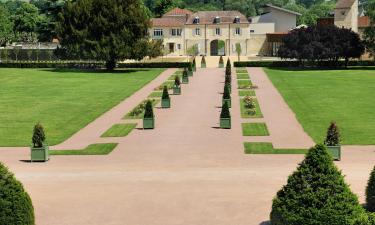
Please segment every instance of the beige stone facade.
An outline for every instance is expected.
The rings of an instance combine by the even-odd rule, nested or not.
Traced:
[[[166,55],[175,56],[183,56],[191,54],[192,50],[196,50],[195,54],[199,55],[214,56],[218,55],[237,56],[236,46],[240,46],[241,52],[241,56],[266,55],[270,55],[267,40],[267,34],[278,32],[288,32],[296,26],[296,17],[300,14],[270,5],[268,5],[265,10],[269,10],[260,16],[248,19],[238,11],[200,11],[194,13],[190,11],[176,8],[166,14],[161,18],[156,18],[152,20],[152,27],[149,31],[151,38],[156,39],[163,39],[164,46]],[[280,19],[277,15],[281,15]]]
[[[335,10],[334,15],[335,13],[334,20],[334,24],[338,27],[343,27],[351,29],[355,32],[358,32],[358,23],[359,11],[358,9],[359,5],[358,0],[339,0],[337,4]]]

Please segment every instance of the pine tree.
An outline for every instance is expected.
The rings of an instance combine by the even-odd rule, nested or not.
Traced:
[[[271,216],[271,225],[320,225],[318,224],[341,225],[346,224],[350,225],[355,223],[359,217],[363,215],[364,211],[360,205],[356,195],[352,193],[349,187],[345,182],[343,176],[334,164],[324,145],[318,145],[310,149],[305,158],[295,172],[289,177],[286,185],[277,193],[277,197],[273,201]]]
[[[339,129],[336,123],[337,122],[331,122],[331,123],[327,131],[327,133],[326,138],[324,143],[328,146],[336,146],[340,144],[340,134]]]
[[[371,212],[375,212],[375,167],[374,167],[370,175],[366,189],[366,206],[367,210]]]

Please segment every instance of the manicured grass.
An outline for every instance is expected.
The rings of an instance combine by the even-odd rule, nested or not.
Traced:
[[[239,93],[240,98],[241,97],[248,96],[255,96],[255,91],[253,90],[240,90]]]
[[[236,71],[236,73],[247,73],[247,69],[241,68],[237,68]]]
[[[136,129],[137,124],[135,123],[127,123],[125,124],[116,124],[114,125],[103,134],[102,137],[122,137],[127,136],[135,127]]]
[[[315,142],[323,142],[327,128],[332,120],[336,121],[341,131],[342,139],[342,144],[350,145],[357,144],[375,144],[375,93],[374,89],[375,85],[375,70],[370,68],[367,70],[363,69],[335,70],[292,71],[272,69],[265,69],[273,83],[278,89],[290,107],[296,114],[297,118],[307,133],[312,137]]]
[[[171,75],[168,79],[168,81],[173,81],[174,82],[176,76],[178,76],[180,79],[181,82],[182,78],[182,73],[178,74]]]
[[[239,80],[237,81],[238,85],[238,89],[246,89],[250,88],[252,84],[250,80]]]
[[[242,126],[242,130],[243,136],[268,136],[269,134],[267,127],[265,123],[243,123]]]
[[[157,98],[162,97],[162,92],[160,91],[154,91],[156,92],[152,92],[148,97],[149,98]]]
[[[262,118],[263,116],[261,111],[257,100],[255,100],[256,109],[255,111],[255,115],[253,115],[249,114],[249,110],[246,108],[245,108],[244,104],[243,99],[240,99],[240,103],[241,115],[242,118]]]
[[[144,107],[141,107],[141,105],[143,105],[145,106],[147,100],[144,100],[133,109],[124,116],[123,119],[142,119],[144,115]],[[162,100],[159,99],[149,99],[151,100],[154,107]]]
[[[255,143],[245,142],[244,144],[245,154],[306,154],[308,151],[308,149],[274,149],[272,143],[259,143],[253,142]]]
[[[112,152],[114,148],[119,144],[115,143],[105,143],[103,144],[94,144],[90,145],[86,148],[81,150],[51,150],[49,151],[50,155],[107,155]]]
[[[8,69],[2,68],[0,71],[0,105],[2,105],[0,112],[0,146],[30,146],[32,131],[34,126],[38,121],[44,126],[47,137],[48,144],[53,145],[60,143],[68,138],[82,128],[141,88],[159,75],[164,69],[121,70],[110,73],[101,71],[97,72],[90,71],[46,69]]]
[[[237,73],[237,79],[249,79],[249,75],[246,73]]]

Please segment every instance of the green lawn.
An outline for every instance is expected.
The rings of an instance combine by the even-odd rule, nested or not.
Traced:
[[[237,79],[249,79],[249,75],[246,73],[237,73]]]
[[[250,80],[239,80],[237,81],[238,85],[238,89],[247,89],[251,87],[252,83]]]
[[[247,69],[243,68],[236,68],[236,73],[247,73]]]
[[[308,151],[308,149],[274,149],[272,143],[261,143],[253,142],[255,143],[245,142],[244,145],[245,150],[245,154],[306,154]]]
[[[162,91],[164,88],[164,86],[167,86],[168,89],[173,89],[175,82],[174,84],[174,79],[173,81],[169,80],[165,82],[159,86],[154,89],[156,91]]]
[[[259,105],[258,101],[255,98],[255,107],[256,105],[255,115],[252,115],[248,112],[251,112],[246,108],[245,107],[243,99],[240,99],[240,103],[241,117],[244,118],[262,118],[263,116],[261,111]]]
[[[148,100],[150,100],[151,101],[153,106],[155,107],[159,102],[160,104],[161,99],[146,99],[140,103],[123,117],[123,119],[142,119],[144,115],[145,107]]]
[[[255,96],[255,91],[253,90],[240,90],[239,93],[240,98],[241,97],[248,96]]]
[[[265,123],[242,123],[242,130],[243,136],[268,136],[269,134],[267,127]]]
[[[342,144],[352,145],[355,144],[375,144],[375,74],[375,70],[354,69],[348,70],[294,71],[271,69],[265,69],[273,83],[278,89],[288,104],[294,112],[307,133],[313,138],[315,142],[322,142],[325,136],[326,130],[332,120],[337,122],[342,134]]]
[[[159,75],[164,69],[125,70],[114,73],[98,72],[88,72],[73,70],[31,69],[0,69],[0,103],[3,107],[0,107],[0,146],[30,146],[33,127],[37,122],[41,122],[45,129],[48,144],[53,145],[60,143],[68,138],[98,117],[134,93]]]
[[[162,91],[154,91],[156,92],[152,92],[148,97],[149,98],[157,98],[162,97]]]
[[[119,144],[115,143],[105,143],[103,144],[94,144],[90,145],[86,148],[81,150],[50,150],[49,153],[51,155],[107,155],[112,152],[114,148]]]
[[[135,127],[136,129],[137,124],[135,123],[127,123],[125,124],[116,124],[114,125],[103,134],[102,137],[122,137],[127,136]]]
[[[175,74],[171,75],[168,79],[168,81],[173,81],[174,82],[176,76],[178,76],[180,79],[181,82],[182,78],[182,73],[178,74]]]

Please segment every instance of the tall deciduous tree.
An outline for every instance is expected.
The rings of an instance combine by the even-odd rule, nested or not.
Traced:
[[[7,9],[6,7],[0,5],[0,46],[3,46],[13,38],[13,24],[10,18],[10,14]]]
[[[364,33],[364,39],[366,46],[367,49],[374,58],[375,60],[375,0],[368,0],[366,4],[366,13],[370,18],[371,22],[369,27],[367,27]]]
[[[145,8],[141,0],[78,0],[74,2],[67,2],[60,16],[58,28],[58,33],[62,49],[67,57],[79,59],[94,59],[106,62],[107,69],[112,70],[115,68],[117,62],[128,59],[135,59],[139,60],[145,57],[148,52],[148,43],[147,30],[149,27],[149,19],[145,13]]]
[[[16,35],[20,36],[23,41],[34,41],[36,37],[35,33],[36,31],[37,25],[40,19],[39,15],[38,8],[32,4],[25,2],[16,10],[14,17],[14,31],[18,34]]]

